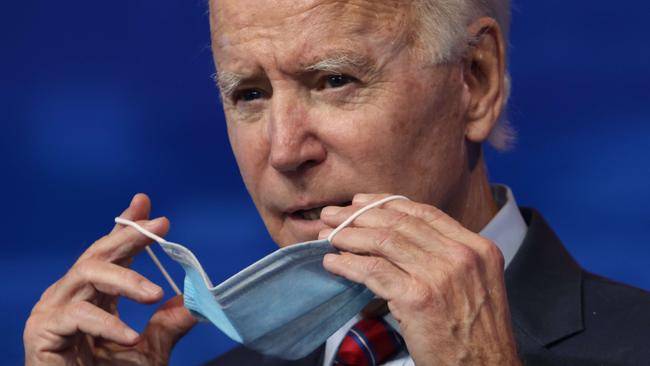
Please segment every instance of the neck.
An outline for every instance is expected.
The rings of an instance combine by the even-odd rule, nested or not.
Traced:
[[[496,214],[499,210],[493,197],[487,174],[487,169],[484,162],[482,152],[478,151],[478,157],[473,165],[467,169],[467,173],[463,178],[463,183],[459,186],[454,195],[455,199],[453,199],[448,207],[447,212],[465,227],[474,232],[478,232],[483,229]]]

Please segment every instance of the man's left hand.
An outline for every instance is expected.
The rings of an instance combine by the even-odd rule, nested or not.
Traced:
[[[356,219],[351,227],[345,228],[334,237],[332,243],[341,253],[326,255],[323,262],[326,270],[355,282],[364,284],[376,295],[387,301],[389,310],[398,322],[410,355],[418,366],[433,365],[520,365],[512,332],[504,279],[504,258],[494,243],[469,230],[437,208],[429,205],[397,199],[370,210]],[[389,195],[357,194],[349,207],[328,206],[322,210],[321,219],[329,226],[336,227],[361,207]],[[320,238],[328,237],[331,228],[319,233]]]

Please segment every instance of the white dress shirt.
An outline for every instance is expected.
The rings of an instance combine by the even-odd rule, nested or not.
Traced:
[[[493,188],[493,194],[499,210],[487,225],[480,231],[480,235],[494,242],[501,251],[504,257],[505,269],[514,257],[522,243],[527,231],[527,226],[519,210],[510,188],[504,185],[495,185]],[[327,339],[323,366],[328,366],[332,365],[337,349],[350,328],[360,320],[361,316],[357,315]],[[414,362],[407,352],[403,351],[397,356],[391,360],[383,364],[385,366],[414,366]],[[400,332],[399,325],[389,312],[384,318],[397,332]]]

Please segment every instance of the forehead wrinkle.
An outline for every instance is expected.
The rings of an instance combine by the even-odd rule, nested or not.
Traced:
[[[288,26],[295,27],[299,24],[310,27],[314,27],[313,18],[316,14],[327,14],[328,21],[321,25],[326,27],[334,25],[337,30],[345,29],[352,33],[361,34],[374,33],[381,28],[393,34],[402,30],[407,13],[409,0],[331,0],[301,1],[291,0],[291,6],[281,6],[282,1],[257,0],[250,11],[244,12],[232,9],[225,5],[228,1],[223,0],[217,5],[210,1],[211,7],[210,21],[212,30],[213,45],[221,47],[230,45],[232,40],[227,37],[226,33],[241,30],[280,28]]]
[[[404,0],[389,0],[377,2],[368,0],[341,0],[317,1],[304,6],[291,7],[279,18],[272,16],[259,18],[263,11],[257,9],[245,15],[241,13],[228,17],[228,0],[223,0],[222,5],[213,8],[212,40],[213,50],[217,67],[236,64],[241,62],[264,70],[279,67],[284,74],[296,74],[316,70],[332,71],[337,68],[370,66],[373,71],[396,51],[405,45],[404,31],[405,12],[397,7],[404,9]],[[233,82],[238,80],[231,75],[225,75],[224,80],[218,83],[226,92],[239,84]],[[349,50],[339,55],[318,48],[334,42],[342,51]],[[360,47],[369,53],[366,57],[362,57],[356,52]],[[310,53],[314,56],[311,60],[304,58],[307,63],[298,60]],[[260,19],[258,23],[250,23],[254,18]],[[286,36],[291,36],[292,42],[287,43]],[[370,46],[379,44],[379,48]]]

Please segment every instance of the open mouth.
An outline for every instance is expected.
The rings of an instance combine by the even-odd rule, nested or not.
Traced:
[[[352,201],[346,201],[348,202],[329,204],[323,206],[311,208],[310,209],[298,210],[295,211],[290,214],[291,217],[297,219],[311,221],[319,220],[320,218],[321,212],[324,207],[329,206],[335,205],[344,207],[350,205]]]

